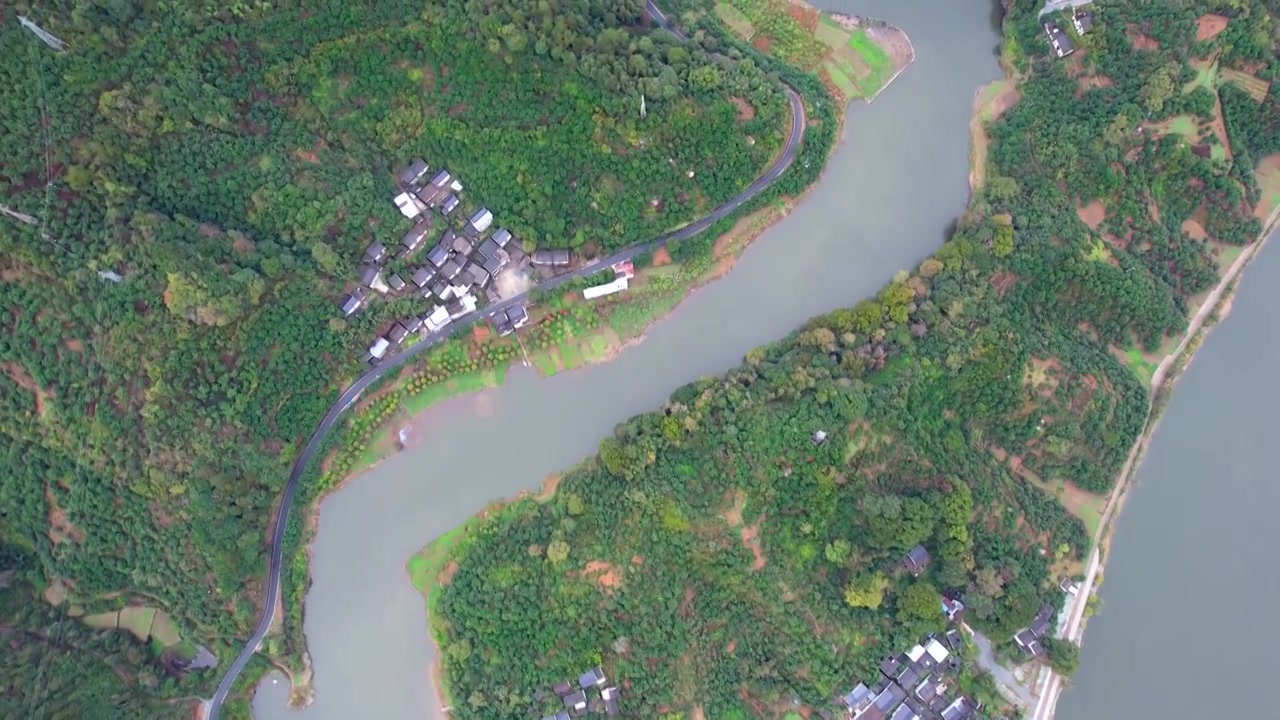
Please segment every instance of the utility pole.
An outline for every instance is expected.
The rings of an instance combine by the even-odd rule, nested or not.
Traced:
[[[24,27],[30,30],[46,44],[57,51],[64,51],[67,45],[61,40],[43,29],[35,23],[24,16],[19,16],[20,24]]]

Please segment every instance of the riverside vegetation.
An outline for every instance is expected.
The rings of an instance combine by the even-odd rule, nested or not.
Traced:
[[[357,8],[347,3],[191,3],[167,13],[89,5],[32,17],[71,46],[56,54],[13,21],[0,30],[7,93],[0,109],[5,211],[0,226],[0,270],[6,315],[0,349],[0,412],[6,472],[0,479],[1,633],[20,661],[4,678],[0,715],[23,715],[58,698],[66,715],[87,716],[105,706],[120,717],[156,715],[210,689],[212,673],[181,671],[195,641],[229,659],[259,613],[266,528],[292,458],[356,366],[362,344],[379,324],[405,313],[411,300],[377,303],[352,321],[339,320],[333,304],[365,244],[403,229],[391,202],[396,165],[417,154],[446,164],[531,247],[567,247],[606,253],[697,217],[749,184],[777,154],[789,116],[779,74],[805,93],[813,126],[792,170],[744,210],[757,209],[813,182],[831,145],[835,121],[819,83],[730,40],[686,44],[650,27],[639,0],[405,3],[386,0]],[[454,343],[410,368],[411,383],[381,388],[369,409],[329,438],[330,464],[303,481],[302,503],[312,502],[355,461],[342,450],[363,442],[399,398],[442,392],[441,377],[508,361],[511,347]],[[287,612],[263,648],[266,657],[301,670],[301,592],[307,582],[301,520],[289,527],[294,568],[285,579]],[[135,615],[173,622],[140,630],[147,643],[84,622],[126,607]],[[549,300],[537,344],[552,343],[580,313]],[[673,257],[708,264],[708,238],[670,250]],[[268,666],[264,658],[243,677],[250,683]]]
[[[790,337],[749,353],[739,368],[677,389],[662,408],[620,424],[592,457],[560,478],[555,493],[495,507],[441,539],[410,561],[410,574],[427,599],[433,637],[441,649],[441,691],[456,718],[528,718],[551,709],[534,692],[598,663],[622,686],[626,718],[775,718],[802,705],[818,711],[859,678],[873,677],[880,659],[944,624],[938,601],[945,590],[964,594],[968,622],[999,642],[1027,623],[1042,602],[1061,603],[1057,577],[1078,574],[1089,552],[1098,496],[1110,490],[1145,422],[1150,368],[1187,324],[1188,313],[1275,210],[1254,173],[1280,154],[1274,0],[1099,3],[1092,28],[1068,59],[1053,58],[1037,16],[1039,0],[1016,0],[1007,6],[1001,58],[1020,99],[981,130],[988,150],[977,191],[947,242],[911,272],[901,272],[876,297],[813,319]],[[896,569],[904,552],[921,542],[935,558],[919,579]],[[1073,645],[1050,642],[1053,666],[1069,673],[1078,661]],[[1000,707],[983,680],[965,675],[961,683]],[[672,6],[705,18],[710,2],[687,0]]]

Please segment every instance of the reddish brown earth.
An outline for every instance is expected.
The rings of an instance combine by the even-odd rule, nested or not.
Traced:
[[[1210,39],[1221,33],[1228,25],[1229,19],[1223,16],[1214,14],[1206,14],[1197,19],[1196,41],[1202,41]]]
[[[1076,211],[1079,218],[1092,230],[1097,228],[1105,218],[1106,211],[1102,201],[1095,200],[1084,206],[1077,205]]]

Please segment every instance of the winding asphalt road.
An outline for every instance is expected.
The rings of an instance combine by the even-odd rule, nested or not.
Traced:
[[[296,458],[284,489],[272,534],[266,597],[263,603],[263,614],[241,652],[227,668],[213,696],[206,704],[206,720],[217,720],[221,708],[239,675],[254,655],[273,622],[274,611],[279,595],[285,530],[299,480],[329,431],[342,415],[373,383],[452,334],[528,300],[527,292],[470,313],[373,367],[346,389],[329,409],[301,452]],[[549,290],[574,279],[584,277],[608,268],[614,264],[660,248],[671,242],[688,239],[704,231],[753,198],[786,171],[793,161],[804,135],[806,116],[801,98],[792,88],[786,87],[792,118],[790,135],[777,160],[759,177],[740,193],[699,220],[640,245],[634,246],[536,286],[535,290]],[[686,36],[671,27],[666,16],[651,0],[647,0],[647,9],[652,19],[662,28],[685,40]]]

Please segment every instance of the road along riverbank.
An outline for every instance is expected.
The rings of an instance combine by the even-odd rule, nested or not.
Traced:
[[[1147,421],[1122,470],[1105,508],[1095,537],[1086,575],[1068,610],[1067,620],[1059,636],[1082,645],[1087,618],[1086,611],[1090,599],[1097,591],[1120,513],[1136,482],[1137,474],[1177,379],[1188,366],[1216,323],[1229,311],[1232,296],[1238,288],[1245,268],[1258,256],[1270,237],[1275,233],[1280,219],[1280,206],[1277,206],[1266,220],[1263,231],[1234,261],[1198,308],[1176,348],[1159,363],[1150,383]],[[1051,720],[1055,715],[1057,704],[1065,687],[1064,679],[1056,673],[1045,672],[1039,685],[1037,703],[1030,713],[1030,720]]]

